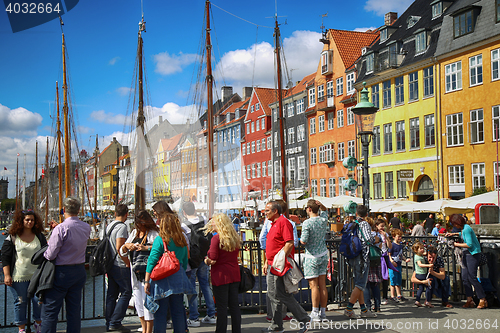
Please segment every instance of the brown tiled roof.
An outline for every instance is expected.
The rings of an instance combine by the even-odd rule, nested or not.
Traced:
[[[179,143],[182,137],[182,133],[180,133],[169,139],[171,140],[169,144],[166,148],[166,151],[169,151],[174,149]]]
[[[350,68],[361,55],[361,51],[363,47],[367,47],[371,45],[379,36],[379,32],[361,32],[330,29],[329,31],[338,49],[344,64],[344,68]]]
[[[271,88],[261,88],[257,87],[253,89],[256,94],[264,111],[264,113],[268,116],[272,115],[271,114],[271,110],[269,106],[271,104],[277,102],[277,89]],[[283,97],[286,97],[289,91],[290,90],[283,89],[282,91]]]
[[[303,91],[304,91],[309,84],[309,82],[314,80],[316,75],[316,72],[315,72],[306,76],[296,85],[291,89],[291,94],[294,95]]]

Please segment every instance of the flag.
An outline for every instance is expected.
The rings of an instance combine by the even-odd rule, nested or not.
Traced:
[[[75,169],[75,180],[78,180],[78,169]]]
[[[4,170],[7,171],[7,169],[8,168],[4,167]]]
[[[20,153],[17,153],[17,156],[20,156]]]
[[[42,169],[42,174],[41,175],[43,181],[45,175],[45,171],[43,167]]]

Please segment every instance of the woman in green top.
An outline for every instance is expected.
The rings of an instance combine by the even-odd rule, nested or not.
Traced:
[[[186,239],[184,238],[179,220],[177,214],[162,214],[159,218],[159,236],[154,240],[148,260],[146,271],[144,286],[145,293],[151,297],[158,306],[153,309],[148,306],[148,300],[146,300],[146,306],[150,312],[154,312],[153,332],[166,332],[167,316],[168,309],[170,309],[173,325],[174,333],[184,333],[187,329],[187,320],[183,302],[183,297],[187,287],[190,283],[185,273],[188,261],[188,252]],[[174,252],[179,262],[181,267],[178,272],[163,279],[150,282],[150,274],[164,252],[164,241],[167,245],[168,250]]]
[[[454,246],[462,248],[463,252],[462,267],[462,276],[463,284],[467,298],[467,302],[463,307],[465,308],[474,307],[473,294],[472,286],[473,286],[478,298],[481,300],[477,308],[482,309],[488,307],[485,293],[476,276],[481,253],[481,247],[473,230],[466,222],[462,215],[454,214],[450,216],[450,223],[455,227],[463,231],[459,233],[449,234],[446,235],[458,235],[463,239],[464,243],[454,242]]]

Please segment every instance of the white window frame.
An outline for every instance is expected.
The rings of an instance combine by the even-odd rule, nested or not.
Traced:
[[[450,165],[448,167],[449,185],[454,186],[458,185],[459,186],[464,186],[465,184],[464,169],[464,165]]]
[[[288,181],[293,181],[295,180],[296,170],[296,161],[295,157],[293,157],[288,159]]]
[[[326,85],[326,96],[327,98],[332,97],[334,97],[334,92],[333,81],[331,80],[332,81],[328,81]]]
[[[349,95],[354,93],[355,91],[354,85],[355,79],[355,72],[351,72],[346,75],[346,93]]]
[[[339,109],[341,110],[337,110],[337,128],[340,128],[344,126],[344,114],[343,109]]]
[[[491,81],[495,81],[500,79],[500,47],[499,49],[495,49],[491,51]]]
[[[494,182],[495,190],[499,190],[500,189],[499,186],[498,178],[500,173],[500,168],[499,170],[500,162],[497,166],[497,164],[496,160],[493,164],[493,168]]]
[[[424,98],[430,97],[434,95],[434,68],[435,67],[431,66],[423,69],[424,91]]]
[[[355,140],[349,140],[348,143],[348,156],[355,157],[356,157],[355,154]]]
[[[470,113],[470,140],[472,144],[484,143],[484,114],[483,109],[478,109],[474,110],[471,110]]]
[[[480,54],[469,58],[469,81],[470,87],[471,87],[483,84],[483,73],[482,54]]]
[[[295,143],[295,129],[294,127],[290,127],[288,130],[288,144],[292,144]]]
[[[408,76],[408,85],[409,89],[408,93],[409,95],[408,100],[411,101],[417,101],[419,98],[418,76],[418,71],[414,71],[416,72],[409,73]]]
[[[292,103],[288,103],[287,106],[287,116],[290,117],[294,116],[294,108],[293,101]]]
[[[329,130],[333,130],[334,128],[334,112],[329,112],[327,115],[327,129]]]
[[[320,196],[325,197],[326,197],[327,193],[327,186],[326,179],[320,179]]]
[[[324,132],[325,130],[325,117],[324,115],[320,115],[319,117],[318,115],[318,128],[319,132]]]
[[[302,99],[297,100],[297,114],[300,114],[304,112],[304,98],[300,98]]]
[[[272,140],[271,136],[268,136],[267,139],[267,148],[269,151],[272,147]]]
[[[309,103],[309,107],[311,107],[315,106],[316,102],[315,87],[313,87],[308,90]]]
[[[339,144],[338,142],[338,154],[337,152],[338,157],[338,161],[343,161],[343,160],[345,157],[345,146],[344,142],[340,142]]]
[[[261,118],[261,129],[265,131],[265,117],[263,118]]]
[[[422,31],[415,36],[415,44],[416,49],[415,53],[417,54],[422,53],[427,49],[427,33],[426,31]]]
[[[318,96],[318,103],[324,101],[325,97],[325,89],[324,84],[317,86],[318,90],[317,92]]]
[[[266,177],[267,166],[267,162],[263,161],[265,162],[262,162],[262,177]]]
[[[318,192],[317,179],[312,179],[311,182],[311,192],[312,196],[317,195],[315,196],[319,195],[317,194]]]
[[[258,138],[256,141],[256,152],[260,152],[261,150],[261,146],[260,142],[261,142]]]
[[[251,133],[254,133],[255,131],[255,123],[253,122],[251,122]]]
[[[434,147],[435,145],[436,140],[435,133],[435,123],[434,114],[424,115],[425,136],[425,147]],[[428,144],[428,138],[432,137],[434,142],[430,144]]]
[[[336,96],[344,95],[343,94],[343,89],[344,91],[343,84],[343,77],[340,77],[336,79]]]
[[[462,88],[462,65],[460,60],[456,62],[445,65],[445,93],[461,90]]]
[[[305,156],[298,156],[298,180],[304,180],[306,177],[306,169],[305,160]]]
[[[336,195],[336,185],[335,178],[329,178],[329,197],[335,197]]]
[[[298,126],[297,127],[297,142],[300,142],[305,141],[305,126],[306,125],[302,124]]]
[[[345,181],[345,177],[339,177],[339,195],[345,195],[346,193],[346,191],[343,185],[344,181]]]
[[[274,147],[277,148],[278,146],[278,132],[274,132]]]
[[[311,149],[310,147],[310,164],[313,165],[317,164],[317,149],[316,147],[312,147]]]
[[[486,186],[485,177],[486,179],[485,172],[485,163],[473,163],[472,165],[471,163],[472,183],[472,188],[473,192],[476,189],[481,188]]]
[[[261,150],[264,151],[266,150],[266,140],[267,139],[263,138],[261,140]]]
[[[492,107],[492,135],[493,141],[497,141],[498,139],[496,129],[498,127],[499,137],[500,135],[500,105],[497,105]]]
[[[347,107],[346,111],[347,113],[347,125],[354,125],[354,113],[352,111],[352,107]]]
[[[464,145],[463,124],[463,114],[460,112],[454,114],[446,115],[446,129],[447,143],[447,147],[460,146]]]
[[[316,119],[317,118],[313,117],[311,119],[310,117],[309,123],[310,129],[309,134],[311,135],[316,133]]]

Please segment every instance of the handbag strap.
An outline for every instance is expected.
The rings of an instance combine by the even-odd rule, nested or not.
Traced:
[[[148,232],[146,232],[145,235],[144,235],[142,240],[140,244],[143,245],[145,244],[147,240]]]
[[[168,248],[167,244],[163,239],[164,248],[164,252],[168,252]]]
[[[357,220],[356,222],[358,225],[358,227],[360,231],[364,241],[366,241],[364,242],[370,246],[372,246],[372,244],[371,243],[367,241],[365,237],[362,229],[359,222]]]

